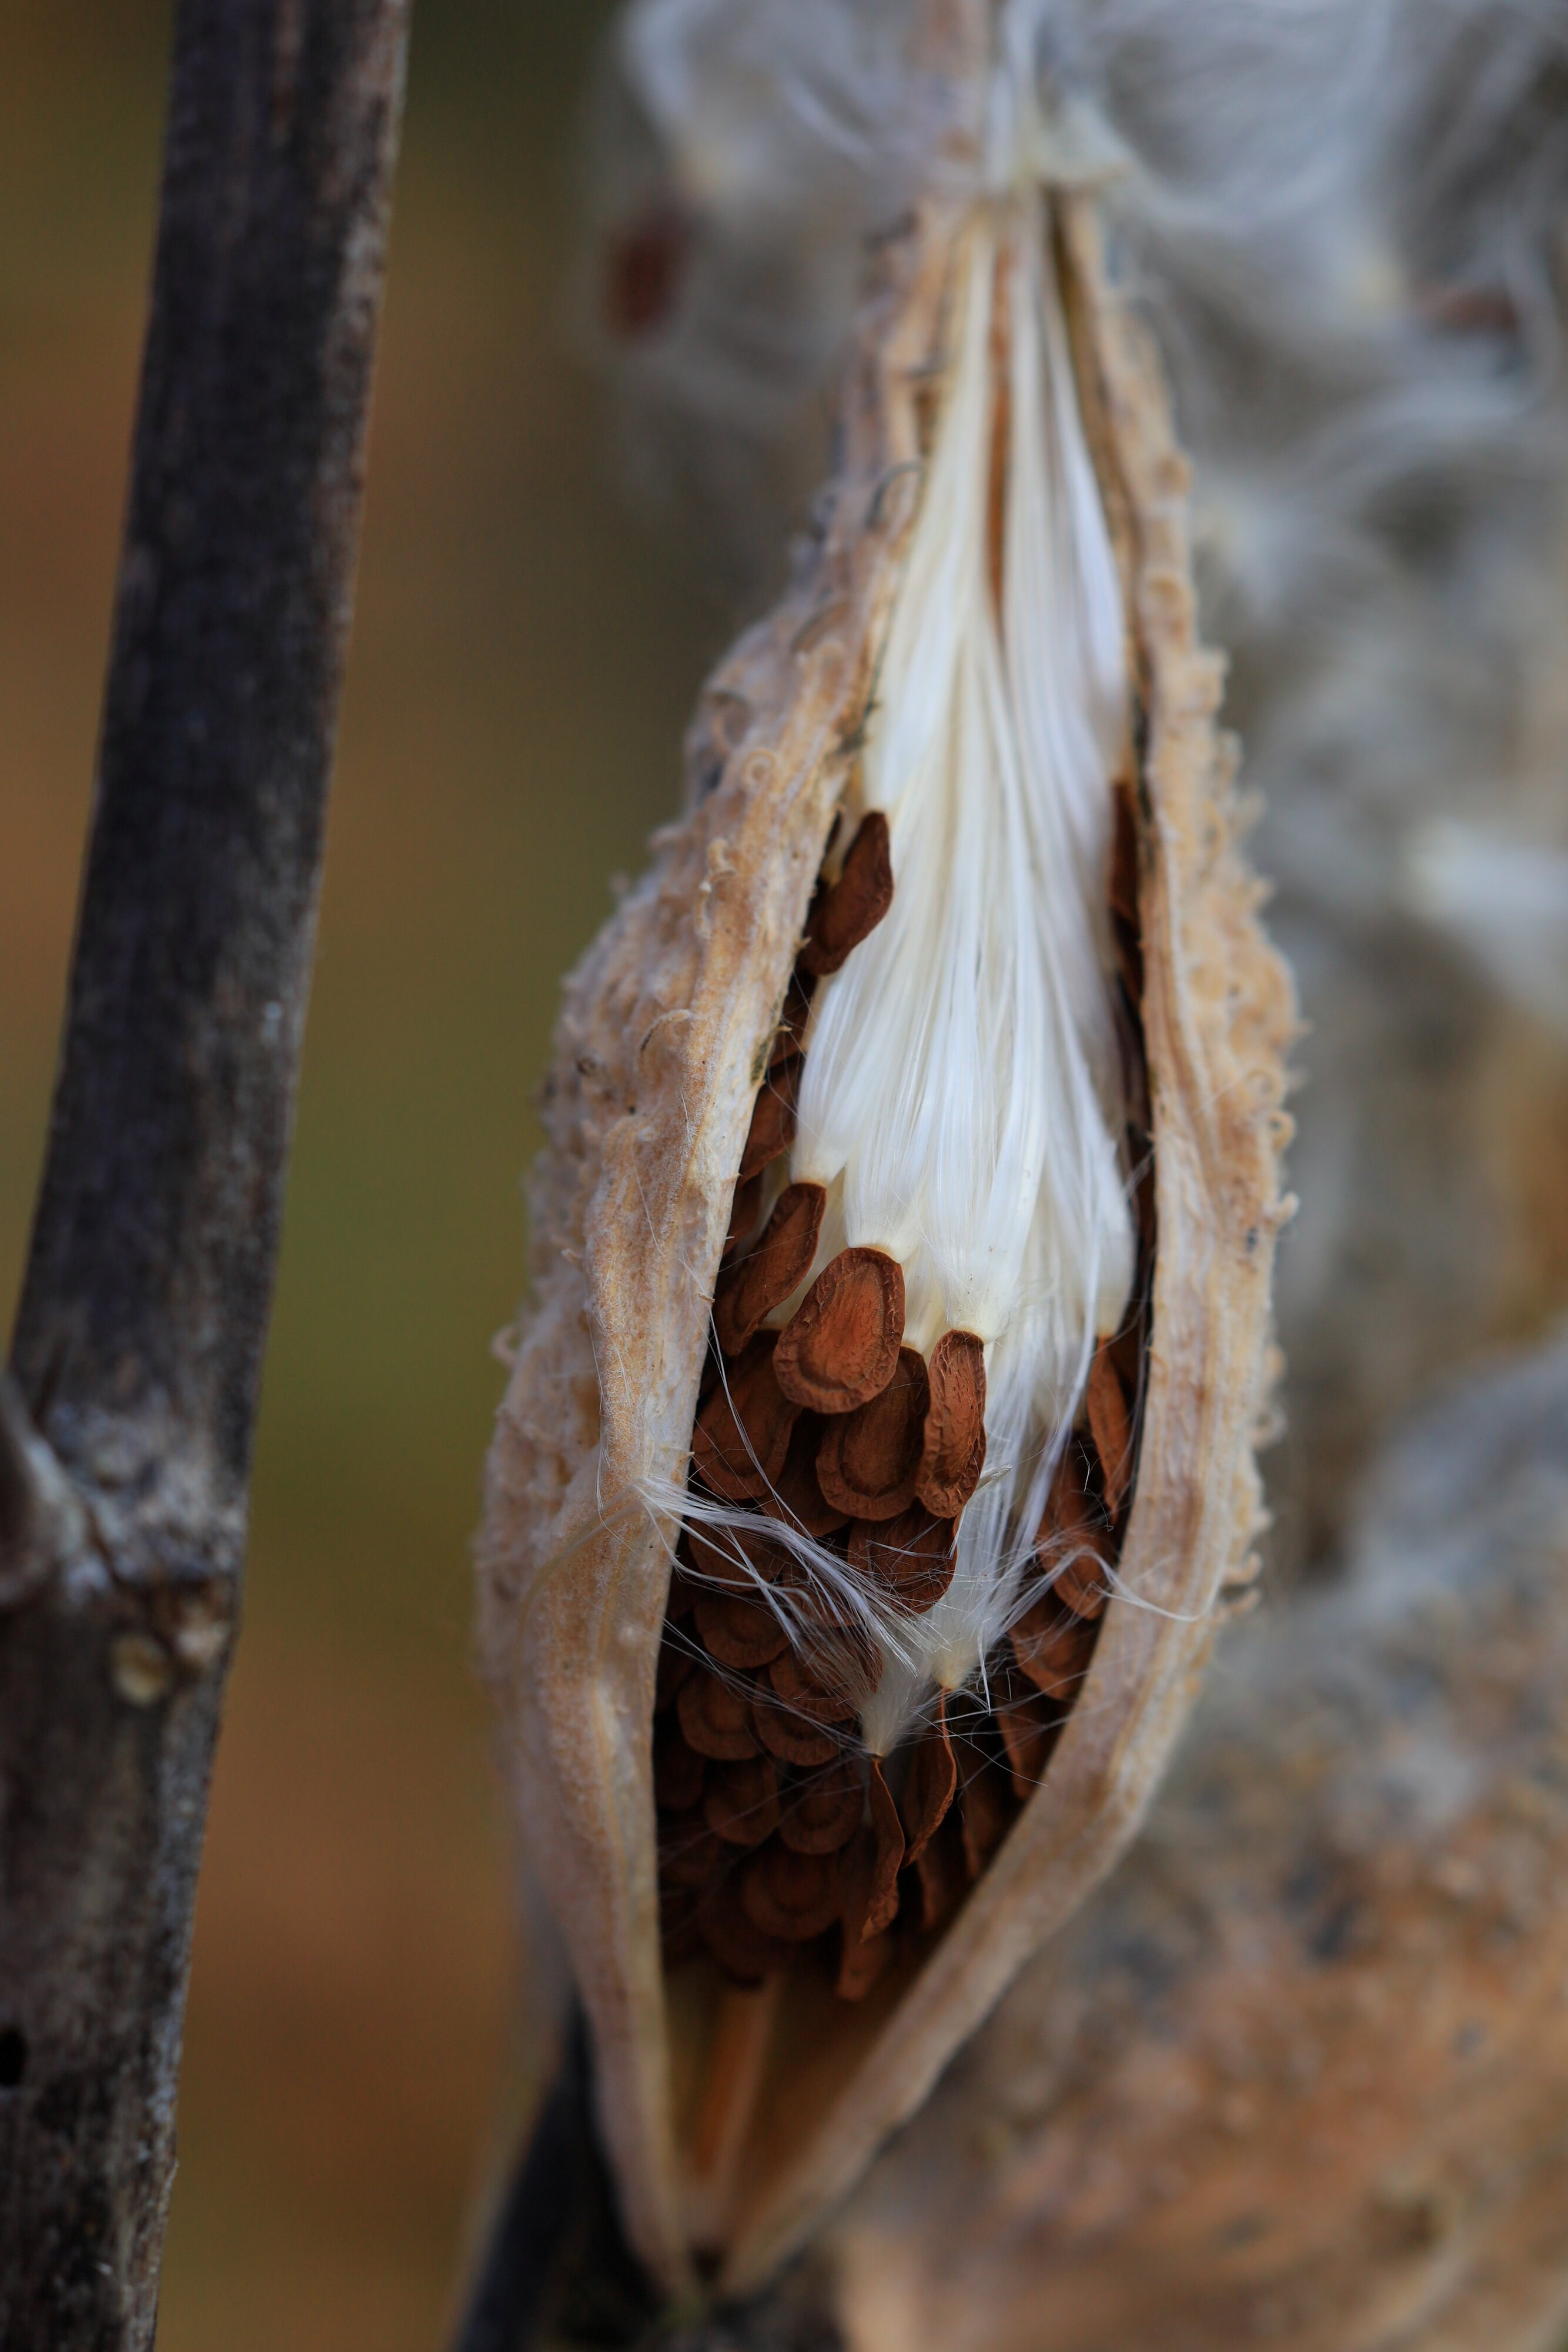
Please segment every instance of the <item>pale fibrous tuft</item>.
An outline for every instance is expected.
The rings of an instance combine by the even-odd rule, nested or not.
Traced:
[[[1109,999],[1106,915],[1113,782],[1128,728],[1121,586],[1080,422],[1041,193],[1033,187],[984,200],[960,244],[951,299],[950,369],[865,747],[856,809],[886,814],[896,889],[887,917],[820,991],[812,1013],[791,1176],[828,1186],[836,1212],[817,1265],[846,1244],[881,1247],[904,1264],[908,1341],[927,1353],[946,1329],[973,1331],[986,1343],[989,1476],[961,1521],[955,1582],[914,1637],[936,1680],[955,1688],[975,1671],[1000,1627],[1098,1337],[1117,1329],[1132,1280],[1132,1227],[1117,1141],[1124,1122]],[[920,1695],[915,1674],[878,1690],[865,1727],[874,1748],[888,1746]]]

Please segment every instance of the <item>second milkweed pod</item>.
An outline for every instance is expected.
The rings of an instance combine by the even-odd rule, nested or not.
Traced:
[[[485,1643],[507,1722],[520,1819],[565,1934],[595,2039],[601,2120],[629,2229],[648,2263],[673,2284],[711,2256],[727,2289],[754,2285],[838,2198],[1036,1946],[1064,1919],[1126,1843],[1165,1763],[1226,1587],[1243,1578],[1258,1511],[1251,1443],[1262,1404],[1290,990],[1256,923],[1257,889],[1237,846],[1230,758],[1213,732],[1219,668],[1196,644],[1179,459],[1154,359],[1105,278],[1090,199],[1040,184],[1019,167],[988,188],[956,166],[878,252],[820,536],[777,614],[741,641],[708,691],[745,703],[748,725],[569,984],[535,1193],[535,1302],[497,1425],[482,1556]],[[739,1561],[763,1528],[791,1563],[755,1590],[788,1640],[753,1670],[707,1651],[674,1692],[674,1720],[704,1764],[704,1808],[776,1839],[665,1915],[682,1997],[666,2000],[651,1736],[669,1564],[685,1528],[711,1548],[730,1529]],[[788,1184],[821,1189],[812,1259],[747,1337],[751,1300],[718,1335],[740,1343],[705,1391],[712,1304],[742,1168],[766,1171],[747,1234]],[[785,1863],[795,1775],[850,1774],[864,1799],[859,1826],[830,1853]],[[1137,959],[1110,916],[1113,787],[1134,834]],[[894,1407],[854,1425],[915,1352],[930,1390],[917,1450]],[[885,1469],[900,1511],[882,1519],[851,1508]],[[723,1612],[691,1609],[682,1633],[725,1642]],[[777,1769],[778,1812],[736,1801]]]

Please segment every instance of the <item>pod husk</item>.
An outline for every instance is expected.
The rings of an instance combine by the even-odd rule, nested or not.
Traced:
[[[480,1566],[482,1645],[503,1711],[515,1798],[528,1849],[564,1934],[594,2037],[601,2123],[631,2239],[672,2287],[689,2278],[694,2222],[677,2118],[704,2023],[700,1999],[667,2003],[660,1955],[651,1740],[655,1665],[675,1533],[641,1497],[684,1483],[712,1300],[746,1129],[831,825],[862,734],[919,480],[922,389],[941,347],[943,299],[958,206],[929,202],[883,251],[842,398],[841,458],[820,537],[777,611],[739,643],[707,684],[687,748],[694,804],[568,983],[532,1193],[534,1292],[490,1454]],[[1106,282],[1091,200],[1058,201],[1060,253],[1086,421],[1126,579],[1141,764],[1134,781],[1158,1234],[1138,1475],[1119,1579],[1145,1605],[1112,1604],[1084,1689],[1041,1783],[956,1916],[925,1958],[852,2008],[810,1985],[785,1990],[752,2122],[702,2226],[727,2290],[752,2288],[810,2234],[1017,1973],[1121,1853],[1147,1805],[1191,1697],[1227,1589],[1245,1582],[1260,1507],[1253,1450],[1269,1388],[1269,1299],[1285,1134],[1283,1053],[1295,1019],[1288,977],[1258,927],[1259,887],[1239,847],[1233,751],[1214,731],[1222,666],[1197,644],[1181,458],[1155,354]]]

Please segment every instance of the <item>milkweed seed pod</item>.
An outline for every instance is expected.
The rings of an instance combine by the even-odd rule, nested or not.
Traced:
[[[1056,184],[1030,82],[984,10],[935,12],[927,48],[960,92],[925,194],[881,236],[841,407],[837,468],[789,593],[708,679],[688,744],[692,804],[568,985],[533,1194],[535,1289],[492,1452],[482,1558],[483,1642],[505,1713],[520,1822],[565,1937],[594,2035],[601,2121],[631,2234],[672,2284],[701,2255],[732,2289],[753,2284],[808,2233],[1009,1981],[1126,1844],[1163,1768],[1227,1588],[1245,1580],[1259,1502],[1251,1449],[1263,1402],[1290,987],[1257,927],[1258,889],[1237,846],[1231,756],[1213,732],[1220,666],[1196,644],[1178,456],[1153,356],[1106,278],[1092,197]]]

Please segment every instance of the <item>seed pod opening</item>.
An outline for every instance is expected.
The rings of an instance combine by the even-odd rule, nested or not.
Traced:
[[[674,2284],[700,2254],[745,2289],[802,2241],[1001,1991],[1125,1845],[1170,1749],[1225,1588],[1243,1579],[1258,1507],[1251,1441],[1262,1405],[1290,989],[1256,925],[1256,888],[1236,845],[1231,761],[1212,730],[1219,668],[1196,644],[1179,458],[1154,358],[1105,277],[1090,200],[1040,183],[1040,137],[947,154],[939,189],[878,245],[819,535],[779,611],[739,642],[706,692],[747,716],[718,768],[705,750],[695,803],[569,983],[534,1198],[535,1295],[492,1449],[482,1561],[483,1630],[530,1853],[562,1924],[595,2038],[602,2124],[629,2229],[648,2263]]]

